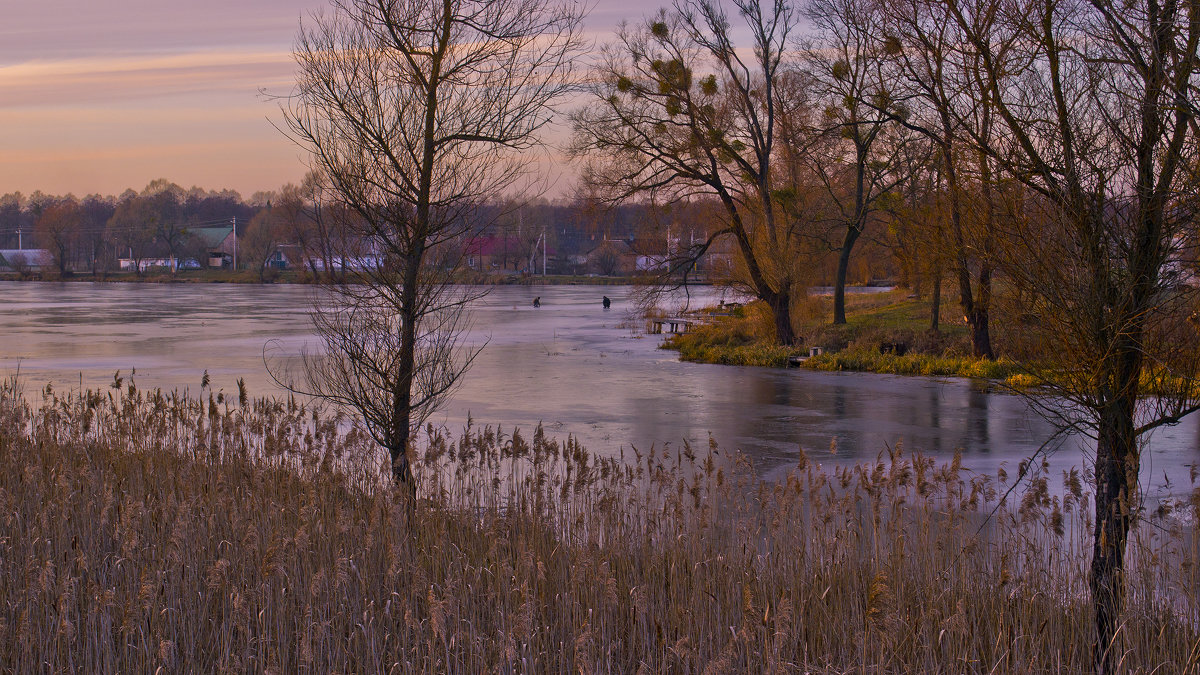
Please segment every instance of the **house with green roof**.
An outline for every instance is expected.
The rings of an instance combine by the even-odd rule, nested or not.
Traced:
[[[218,226],[216,227],[197,227],[188,229],[189,234],[197,239],[208,253],[206,266],[212,268],[220,268],[231,264],[236,255],[236,239],[233,226]]]

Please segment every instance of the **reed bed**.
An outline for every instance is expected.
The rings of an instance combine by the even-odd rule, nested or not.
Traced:
[[[5,672],[423,672],[702,673],[1069,672],[1089,669],[1092,633],[1086,589],[1088,506],[1084,477],[1068,474],[1060,491],[1041,477],[1022,496],[1005,499],[1007,481],[895,450],[854,469],[825,470],[805,455],[783,480],[762,483],[746,460],[717,448],[629,451],[623,458],[596,457],[574,442],[472,426],[455,435],[427,429],[416,464],[418,499],[387,485],[380,455],[348,421],[287,401],[169,395],[115,382],[112,391],[43,395],[35,406],[12,385],[0,389],[0,668]],[[1200,655],[1196,553],[1186,524],[1197,505],[1186,502],[1140,522],[1130,554],[1130,607],[1114,648],[1123,672],[1192,672]]]

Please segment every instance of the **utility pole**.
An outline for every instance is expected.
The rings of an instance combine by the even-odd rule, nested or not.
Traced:
[[[233,243],[233,271],[237,272],[237,251],[238,247],[237,242],[237,234],[236,230],[237,222],[236,215],[232,218],[233,230],[232,228]]]
[[[536,268],[535,264],[536,258],[536,248],[543,238],[539,236],[539,240],[535,241],[535,244],[530,254],[526,271],[529,274],[536,274]]]
[[[22,230],[20,226],[18,226],[18,250],[23,250],[22,237]]]
[[[542,236],[543,260],[543,277],[546,277],[547,272],[546,270],[547,252],[546,248],[547,246],[547,242],[546,229],[544,228]]]

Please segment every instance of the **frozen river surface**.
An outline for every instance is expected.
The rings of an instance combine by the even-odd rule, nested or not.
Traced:
[[[613,455],[622,447],[677,446],[685,439],[703,448],[711,435],[722,448],[744,450],[770,476],[794,463],[800,446],[814,459],[826,464],[872,460],[890,444],[948,459],[960,448],[969,469],[990,473],[1003,463],[1011,475],[1052,433],[1052,428],[1015,396],[984,391],[965,380],[719,366],[678,362],[674,353],[657,349],[661,338],[631,329],[628,288],[571,286],[545,287],[499,286],[475,306],[469,343],[486,344],[459,391],[435,421],[459,427],[469,414],[478,422],[530,429],[540,421],[553,436],[575,435],[592,451]],[[19,373],[29,391],[51,382],[56,389],[106,386],[118,370],[127,375],[136,368],[138,386],[197,390],[206,369],[216,390],[236,391],[236,379],[243,376],[253,394],[279,394],[263,364],[264,346],[297,355],[305,344],[316,346],[307,314],[309,288],[298,286],[46,283],[0,282],[0,374]],[[1200,457],[1200,416],[1157,432],[1143,464],[1142,485],[1159,494],[1168,478],[1175,494],[1190,489],[1189,470]],[[1051,458],[1055,469],[1085,463],[1084,443],[1076,439]],[[604,293],[614,300],[611,310],[600,307]],[[541,296],[542,307],[531,307],[534,296]]]

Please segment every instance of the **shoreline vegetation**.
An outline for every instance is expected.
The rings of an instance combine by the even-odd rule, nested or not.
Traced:
[[[418,499],[389,485],[382,455],[356,427],[291,400],[229,398],[202,388],[198,396],[144,392],[117,378],[110,390],[56,394],[47,388],[33,404],[11,381],[0,394],[0,671],[57,671],[492,672],[1079,672],[1091,668],[1093,626],[1086,578],[1091,529],[1087,475],[1026,477],[1030,488],[1008,493],[1016,475],[987,476],[894,449],[854,468],[826,469],[805,453],[782,481],[761,483],[747,459],[715,447],[625,450],[619,458],[596,457],[573,441],[473,425],[456,435],[427,428],[413,457]],[[1189,672],[1197,660],[1200,556],[1188,526],[1200,505],[1195,499],[1144,517],[1132,534],[1126,576],[1130,602],[1112,651],[1126,672]]]
[[[847,296],[847,325],[829,325],[832,299],[818,295],[806,298],[797,311],[799,346],[781,346],[773,343],[769,316],[761,303],[704,309],[697,314],[704,321],[686,333],[669,336],[662,348],[679,351],[681,360],[694,362],[784,368],[793,366],[822,371],[853,371],[900,375],[959,377],[990,380],[1017,389],[1036,385],[1019,363],[1003,357],[993,360],[972,357],[967,325],[961,319],[943,318],[937,331],[929,331],[929,302],[911,295],[907,289]],[[820,348],[820,354],[809,356],[810,347]]]
[[[916,298],[903,288],[885,292],[847,295],[848,324],[840,326],[828,324],[830,297],[810,296],[804,303],[798,331],[802,344],[791,347],[773,344],[770,322],[762,303],[704,308],[692,314],[701,321],[686,333],[668,336],[660,348],[677,351],[681,360],[703,363],[780,368],[797,367],[829,372],[843,371],[912,376],[969,378],[988,382],[1009,391],[1031,390],[1046,384],[1040,377],[1054,377],[1052,370],[1037,376],[1023,362],[1003,356],[994,360],[972,356],[968,329],[963,319],[943,319],[937,332],[929,331],[929,300]],[[1146,396],[1164,395],[1173,396],[1190,389],[1193,396],[1200,396],[1200,382],[1187,382],[1152,368],[1142,373],[1139,389]],[[994,340],[1003,346],[1011,337],[1003,326],[994,327]],[[809,357],[809,347],[820,347],[821,353]],[[944,297],[943,308],[950,303]]]

